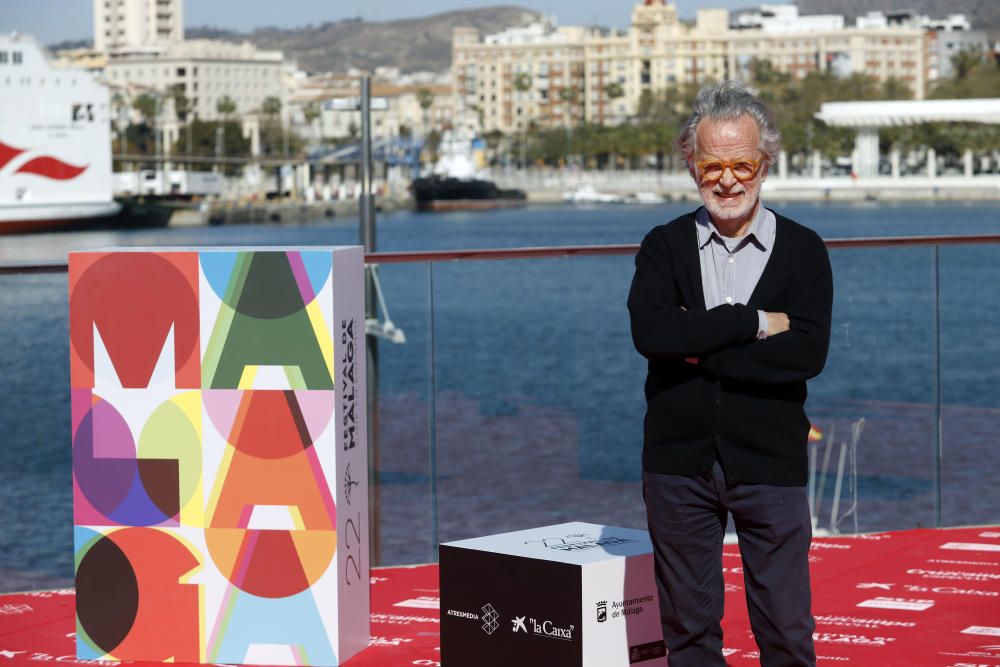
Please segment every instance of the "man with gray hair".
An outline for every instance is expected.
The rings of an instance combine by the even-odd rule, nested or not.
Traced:
[[[833,292],[831,267],[824,243],[816,233],[761,205],[759,190],[780,148],[780,134],[767,107],[743,87],[727,82],[702,89],[676,143],[696,184],[704,206],[650,231],[641,244],[628,300],[633,342],[648,362],[643,455],[643,491],[652,542],[663,630],[671,667],[724,667],[722,546],[728,514],[732,514],[740,548],[750,622],[764,667],[815,665],[808,558],[812,529],[806,494],[808,420],[805,414],[806,382],[824,368],[829,343]]]

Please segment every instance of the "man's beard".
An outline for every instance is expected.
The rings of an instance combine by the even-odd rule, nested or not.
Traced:
[[[742,183],[743,195],[728,201],[717,199],[714,193],[714,186],[704,188],[702,192],[702,199],[713,221],[719,223],[744,220],[753,212],[758,202],[761,183],[757,178],[751,183]]]

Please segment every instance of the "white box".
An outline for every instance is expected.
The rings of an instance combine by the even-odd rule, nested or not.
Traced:
[[[660,621],[650,539],[646,531],[575,522],[441,544],[440,553],[442,667],[533,665],[552,667],[625,667],[636,664],[646,667],[665,667],[667,662]]]

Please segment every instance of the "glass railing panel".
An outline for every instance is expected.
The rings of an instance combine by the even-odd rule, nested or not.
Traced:
[[[639,481],[645,364],[631,345],[625,301],[632,272],[632,256],[383,264],[378,273],[393,323],[406,334],[403,345],[379,340],[378,458],[373,467],[373,516],[379,539],[375,563],[394,564],[434,561],[437,542],[571,520],[639,527],[645,524]],[[818,529],[849,533],[936,525],[998,523],[1000,502],[987,462],[1000,425],[999,350],[995,245],[942,246],[936,273],[933,246],[831,249],[835,276],[834,328],[827,368],[812,384],[807,411],[823,437],[811,446],[815,471],[811,485]],[[72,584],[72,513],[65,273],[0,275],[0,433],[0,480],[3,502],[0,512],[0,591]],[[940,277],[940,375],[936,355],[936,274]],[[937,395],[941,395],[941,461],[937,457]]]
[[[0,413],[0,591],[25,590],[70,586],[73,582],[71,437],[70,431],[67,296],[67,275],[61,274],[0,275]]]
[[[584,521],[634,527],[645,526],[640,481],[644,364],[631,345],[625,304],[632,271],[631,256],[436,263],[434,267],[434,315],[436,378],[436,427],[438,458],[438,499],[441,541],[451,540],[567,521]]]
[[[850,533],[935,525],[937,502],[935,439],[936,363],[934,349],[933,247],[831,249],[830,255],[834,273],[835,295],[831,344],[827,365],[821,375],[811,382],[807,412],[822,438],[810,443],[813,474],[810,486],[817,532]]]
[[[391,565],[431,562],[436,560],[435,512],[430,453],[432,394],[431,387],[430,264],[429,263],[383,264],[376,270],[392,324],[405,336],[405,343],[397,336],[394,343],[384,338],[378,338],[378,392],[376,446],[370,466],[376,483],[371,487],[370,512],[373,539],[379,547],[374,564]],[[380,321],[385,323],[385,313],[380,310]]]
[[[999,245],[990,244],[940,247],[941,327],[942,462],[942,525],[1000,524],[1000,486],[995,462],[1000,441],[1000,293],[996,287],[1000,282]]]

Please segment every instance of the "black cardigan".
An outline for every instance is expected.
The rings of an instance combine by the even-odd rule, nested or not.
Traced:
[[[643,469],[648,472],[707,476],[717,456],[730,482],[795,486],[807,483],[807,437],[810,426],[803,407],[807,395],[806,380],[817,375],[824,366],[829,345],[833,292],[831,267],[825,245],[817,233],[776,213],[776,236],[768,262],[747,304],[725,304],[706,311],[699,262],[695,216],[692,212],[655,228],[647,234],[634,261],[636,268],[628,300],[633,341],[637,350],[649,361],[645,390],[647,409],[644,425]],[[758,310],[788,313],[791,330],[757,341]],[[697,366],[684,360],[689,357],[699,357]]]

